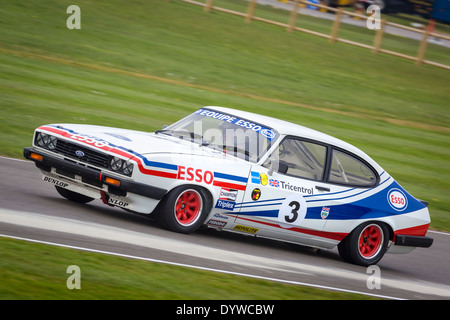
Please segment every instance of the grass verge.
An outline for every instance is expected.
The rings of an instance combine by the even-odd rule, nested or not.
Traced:
[[[0,238],[0,276],[0,299],[5,300],[15,299],[28,300],[91,300],[95,299],[112,300],[259,300],[329,300],[347,299],[370,300],[375,298],[358,294],[332,291],[251,278],[192,269],[187,267],[175,266],[76,250],[6,238]],[[73,271],[67,272],[68,266],[77,265],[80,269],[80,289],[68,289],[67,282]],[[70,278],[69,283],[76,283]]]

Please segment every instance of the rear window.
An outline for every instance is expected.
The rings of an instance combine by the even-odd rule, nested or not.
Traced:
[[[337,150],[332,150],[332,163],[331,168],[328,179],[329,182],[347,185],[358,186],[373,186],[377,181],[377,177],[374,171],[367,165],[363,162],[357,158],[351,155]]]

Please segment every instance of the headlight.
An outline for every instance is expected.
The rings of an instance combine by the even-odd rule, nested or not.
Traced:
[[[123,173],[127,175],[131,175],[131,174],[133,170],[133,163],[129,162],[124,162],[122,168]]]
[[[54,150],[56,148],[57,142],[57,138],[54,136],[49,136],[49,139],[47,147],[52,150]]]
[[[117,157],[112,157],[110,163],[110,168],[114,171],[130,176],[132,176],[131,175],[133,171],[133,163],[121,159]]]
[[[57,138],[54,136],[49,135],[41,132],[39,132],[36,137],[36,144],[41,147],[51,149],[49,150],[53,150],[56,148],[57,142]]]
[[[122,165],[122,159],[115,157],[113,157],[111,161],[111,169],[114,171],[119,171],[117,170],[121,169]]]
[[[45,139],[47,136],[48,135],[39,132],[37,135],[36,140],[36,142],[39,146],[44,147],[45,147],[44,137]]]

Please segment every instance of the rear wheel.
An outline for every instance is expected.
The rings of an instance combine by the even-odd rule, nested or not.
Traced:
[[[87,203],[94,200],[94,198],[88,197],[84,195],[65,189],[57,186],[55,186],[56,189],[59,194],[65,198],[71,201],[81,203]]]
[[[378,222],[368,222],[356,227],[338,246],[339,252],[342,258],[347,261],[358,265],[367,266],[375,264],[379,262],[385,253],[386,251],[389,240],[389,231],[385,224]]]
[[[171,191],[165,199],[159,210],[159,219],[163,226],[172,231],[183,233],[191,233],[197,230],[202,224],[210,208],[209,196],[203,189],[193,186],[180,186]]]

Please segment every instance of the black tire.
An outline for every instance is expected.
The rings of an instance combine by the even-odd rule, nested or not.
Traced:
[[[94,198],[88,197],[84,195],[65,189],[57,186],[55,186],[56,189],[59,194],[65,198],[71,201],[84,204],[94,200]]]
[[[339,253],[342,259],[348,262],[363,266],[368,266],[373,265],[379,262],[386,252],[389,241],[389,231],[387,227],[384,223],[376,222],[367,222],[360,225],[351,232],[338,246]]]
[[[195,186],[179,186],[172,190],[164,199],[158,210],[157,218],[163,227],[174,232],[189,234],[197,230],[203,223],[211,207],[211,202],[209,194],[202,188]]]

